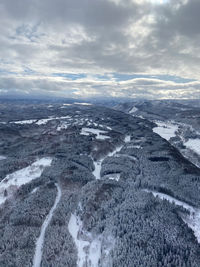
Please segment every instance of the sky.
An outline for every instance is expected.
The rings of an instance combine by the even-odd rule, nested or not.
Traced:
[[[83,98],[96,97],[117,97],[159,99],[191,99],[200,97],[200,80],[199,76],[200,64],[200,0],[194,0],[49,0],[0,0],[0,97],[21,95],[30,96],[50,96]]]

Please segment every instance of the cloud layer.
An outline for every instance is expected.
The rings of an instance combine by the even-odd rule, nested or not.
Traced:
[[[200,22],[200,0],[165,0],[162,5],[149,0],[56,0],[20,0],[16,1],[10,0],[0,0],[0,95],[22,93],[38,95],[43,94],[70,97],[107,96],[155,98],[198,98],[200,94],[199,72],[200,62],[199,50],[200,32],[199,28]]]

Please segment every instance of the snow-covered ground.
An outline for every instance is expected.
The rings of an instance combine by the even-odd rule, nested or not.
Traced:
[[[68,119],[72,117],[68,116],[55,117],[51,116],[53,117],[50,117],[42,119],[37,120],[37,119],[24,120],[20,121],[14,121],[10,123],[21,124],[21,125],[26,124],[34,124],[32,123],[39,125],[43,125],[47,123],[48,121],[62,119],[60,120],[64,119]]]
[[[93,104],[90,103],[85,103],[81,102],[83,103],[75,102],[74,103],[74,104],[78,105],[89,106]]]
[[[6,159],[6,157],[1,155],[0,156],[0,160],[2,160]]]
[[[171,137],[175,137],[176,135],[175,133],[178,129],[178,125],[174,124],[170,122],[164,122],[156,121],[157,127],[153,128],[153,132],[154,132],[160,135],[160,136],[168,141],[169,141]]]
[[[133,107],[132,108],[129,112],[130,113],[134,113],[138,111],[138,107],[137,109],[135,106]]]
[[[199,156],[200,154],[200,139],[196,138],[197,139],[190,139],[186,142],[184,144],[186,147],[192,150],[198,154]]]
[[[83,229],[83,225],[81,220],[80,219],[77,215],[71,214],[70,220],[69,221],[68,228],[69,232],[73,238],[75,244],[78,252],[78,256],[77,265],[79,267],[85,267],[85,266],[89,267],[108,266],[113,266],[111,265],[101,265],[100,266],[99,261],[103,258],[105,262],[110,262],[108,260],[110,252],[112,249],[114,245],[114,240],[108,237],[107,238],[107,243],[105,247],[105,241],[103,244],[103,236],[99,235],[94,237],[91,233],[87,232]]]
[[[159,198],[168,200],[171,203],[173,203],[178,206],[181,206],[190,212],[190,216],[189,216],[182,218],[185,223],[193,230],[195,236],[196,236],[198,243],[200,243],[200,209],[197,209],[186,203],[176,199],[166,194],[156,192],[148,190],[143,190],[149,193],[152,193],[155,197],[159,197]]]
[[[43,158],[38,160],[29,166],[27,167],[7,175],[0,183],[0,204],[4,203],[9,196],[12,196],[13,192],[22,185],[28,183],[32,180],[37,178],[40,177],[45,167],[50,166],[52,161],[52,159],[47,157],[48,158]]]
[[[47,123],[48,121],[62,119],[68,119],[72,117],[70,116],[63,116],[59,117],[51,117],[38,120],[35,124],[39,125],[43,125]]]
[[[38,120],[32,119],[28,120],[18,121],[16,121],[12,123],[19,124],[31,124],[36,122]]]
[[[81,133],[79,134],[84,135],[86,135],[87,136],[91,134],[96,134],[96,139],[103,140],[108,139],[111,137],[106,135],[104,135],[108,133],[107,131],[99,130],[100,129],[89,128],[83,127]]]
[[[97,161],[94,161],[94,164],[95,168],[93,172],[93,175],[97,178],[95,179],[99,179],[101,178],[100,174],[103,160],[107,157],[111,157],[113,156],[122,149],[123,145],[121,145],[111,152],[109,152],[106,156],[101,159]],[[120,180],[120,174],[116,174],[118,175],[112,175],[110,178],[110,179],[114,179],[114,176],[118,182],[119,178]],[[126,135],[128,136],[125,136],[124,142],[128,143],[129,141],[130,143],[130,135]]]
[[[46,229],[48,226],[52,218],[54,212],[61,198],[61,190],[58,184],[55,184],[57,188],[57,195],[53,206],[48,214],[45,219],[45,220],[42,225],[40,234],[37,240],[36,245],[35,253],[33,261],[33,267],[40,267],[41,261],[42,260],[43,246],[45,235]]]
[[[129,135],[125,136],[125,140],[123,140],[127,143],[131,141],[131,137],[132,136]]]

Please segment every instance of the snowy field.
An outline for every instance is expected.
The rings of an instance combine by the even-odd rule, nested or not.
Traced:
[[[88,128],[84,127],[83,129],[82,127],[81,135],[85,135],[87,136],[91,134],[95,134],[96,135],[96,139],[103,140],[108,139],[111,137],[109,136],[105,135],[109,132],[101,130],[92,128]]]
[[[45,167],[50,166],[53,159],[49,158],[43,158],[38,160],[31,165],[27,167],[7,175],[0,183],[0,204],[3,204],[9,196],[12,196],[13,192],[22,185],[28,183],[32,180],[37,178],[40,177]]]
[[[188,148],[192,150],[198,154],[200,155],[200,139],[189,139],[188,141],[183,144]]]
[[[112,257],[111,252],[114,247],[115,243],[115,239],[110,235],[94,235],[91,233],[84,230],[82,221],[81,220],[78,215],[72,213],[68,224],[68,230],[72,237],[76,246],[77,250],[77,266],[80,267],[92,267],[105,266],[103,267],[113,266],[112,263]]]
[[[175,132],[178,130],[178,126],[169,122],[169,123],[160,122],[156,121],[157,127],[153,128],[153,132],[154,132],[160,135],[160,136],[168,141],[169,141],[171,137],[175,137],[176,136]]]
[[[133,108],[129,111],[130,114],[133,113],[137,112],[138,110],[139,109],[135,107],[131,107]]]

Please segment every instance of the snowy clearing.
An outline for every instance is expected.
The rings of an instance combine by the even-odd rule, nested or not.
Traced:
[[[123,140],[127,143],[131,141],[131,137],[132,136],[128,135],[124,137],[126,138]]]
[[[200,155],[200,139],[189,139],[188,141],[183,144],[188,148],[192,150],[198,154]]]
[[[68,226],[69,233],[70,233],[73,238],[74,241],[77,248],[78,253],[78,257],[77,266],[80,267],[88,266],[89,267],[97,267],[101,256],[101,237],[99,236],[94,239],[93,239],[91,234],[87,232],[82,229],[83,227],[82,222],[79,217],[74,215],[75,214],[71,214],[70,220]],[[82,238],[85,237],[84,239]],[[86,239],[88,240],[83,240]]]
[[[76,102],[73,104],[79,105],[88,106],[93,105],[91,103],[87,103],[81,102],[83,103]]]
[[[130,113],[134,113],[138,111],[138,108],[134,107],[132,107],[132,109],[128,112]]]
[[[83,129],[82,127],[82,130],[80,134],[83,135],[90,136],[88,135],[93,134],[97,135],[96,138],[96,139],[103,140],[108,139],[111,137],[106,135],[104,135],[108,133],[107,131],[99,130],[100,129],[88,128],[84,127]]]
[[[14,191],[22,185],[28,183],[32,180],[37,178],[40,177],[45,167],[50,166],[53,159],[49,158],[43,158],[38,160],[29,166],[13,173],[7,175],[0,183],[0,204],[4,203],[8,197],[12,195]]]
[[[108,156],[106,156],[101,159],[97,161],[94,161],[94,164],[95,168],[93,172],[93,175],[97,178],[95,179],[100,179],[101,177],[100,172],[101,174],[101,169],[103,160],[107,157],[110,157],[114,155],[118,152],[120,151],[123,146],[119,146],[121,147],[117,147],[113,152],[110,152],[106,155]]]
[[[171,137],[175,137],[176,136],[175,132],[178,130],[178,126],[169,122],[169,123],[160,122],[156,121],[157,127],[155,127],[153,128],[153,132],[154,132],[160,135],[160,136],[168,141],[169,141]]]
[[[38,120],[32,119],[28,120],[26,120],[11,122],[12,123],[24,125],[22,124],[31,124],[36,122]]]
[[[190,212],[190,216],[185,217],[187,218],[182,218],[184,222],[188,225],[188,227],[192,229],[196,238],[197,238],[198,243],[200,243],[200,209],[196,209],[193,207],[184,202],[178,200],[166,194],[155,192],[148,190],[143,190],[146,192],[151,193],[155,196],[153,197],[157,197],[157,196],[163,200],[165,199],[174,204],[178,206],[180,206],[184,208]]]
[[[36,245],[35,253],[33,261],[33,267],[40,267],[41,262],[42,258],[43,246],[46,229],[48,226],[52,218],[54,212],[61,198],[61,190],[58,184],[55,184],[55,185],[57,188],[57,195],[53,206],[48,214],[45,219],[45,220],[42,225],[40,234],[37,240]]]
[[[35,124],[39,125],[43,125],[47,123],[48,121],[62,119],[68,119],[72,117],[70,116],[63,116],[59,117],[51,117],[38,120]]]

